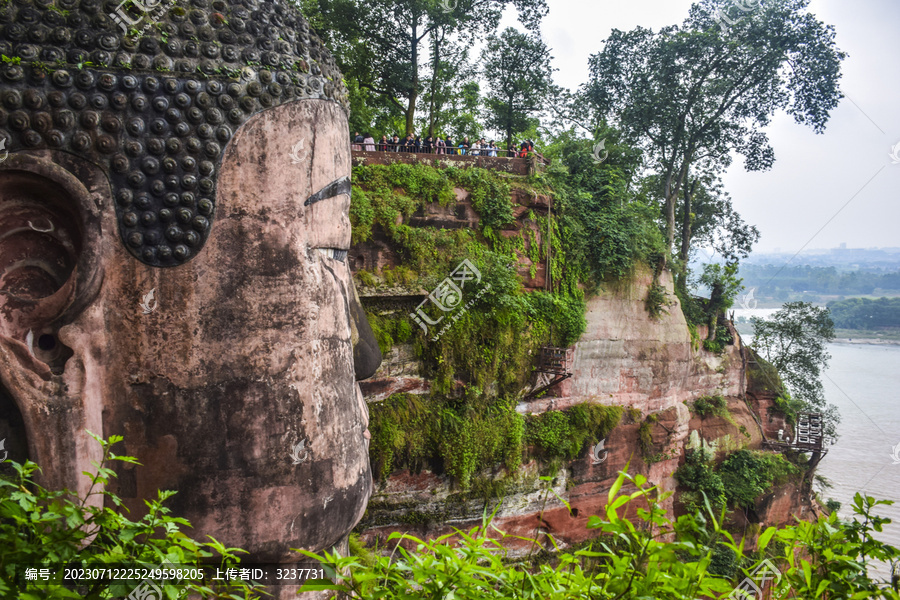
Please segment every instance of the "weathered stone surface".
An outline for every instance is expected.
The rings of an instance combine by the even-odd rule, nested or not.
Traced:
[[[644,305],[651,278],[649,273],[639,275],[635,281],[601,293],[588,301],[587,330],[575,347],[573,377],[560,385],[558,395],[572,399],[596,397],[603,403],[632,406],[646,412],[656,412],[703,395],[715,394],[737,396],[743,392],[738,345],[728,346],[722,357],[693,347],[688,328],[673,290],[671,275],[664,271],[660,276],[660,282],[666,289],[669,308],[657,319],[651,318]]]
[[[174,269],[158,270],[133,260],[118,241],[110,187],[102,171],[61,152],[38,150],[18,153],[0,165],[0,211],[18,205],[40,230],[55,224],[54,232],[22,231],[21,252],[29,251],[28,236],[73,237],[70,275],[55,292],[42,286],[54,273],[1,280],[5,289],[32,290],[42,310],[31,310],[7,301],[0,312],[0,381],[22,417],[29,458],[44,466],[44,484],[85,490],[84,476],[99,449],[84,431],[125,435],[124,453],[135,456],[144,466],[121,469],[116,489],[136,516],[142,513],[144,498],[155,497],[157,488],[179,491],[169,503],[175,513],[193,521],[195,537],[213,536],[228,545],[247,548],[254,560],[281,562],[299,558],[289,548],[327,548],[340,541],[362,516],[371,487],[367,447],[367,410],[355,382],[354,343],[365,337],[365,327],[351,322],[354,293],[344,253],[350,245],[349,194],[339,193],[306,206],[305,199],[350,171],[345,114],[338,104],[321,99],[286,104],[258,114],[237,131],[223,158],[218,222],[203,252],[193,261]],[[36,175],[61,188],[59,201],[45,203],[41,214],[19,184]],[[290,152],[299,139],[316,140],[305,160],[295,165]],[[45,334],[67,351],[61,355],[45,354],[35,341]],[[378,358],[369,358],[357,371],[374,371]]]
[[[347,106],[346,91],[334,61],[297,10],[280,1],[195,3],[189,13],[173,3],[135,4],[70,0],[63,10],[45,3],[9,3],[3,6],[0,30],[0,52],[21,62],[4,64],[0,70],[0,99],[7,111],[0,111],[0,138],[8,151],[45,148],[60,149],[99,164],[110,178],[122,242],[134,257],[144,263],[167,268],[193,259],[206,242],[214,219],[222,153],[236,129],[258,111],[302,98],[333,99]],[[292,150],[302,152],[302,143]]]

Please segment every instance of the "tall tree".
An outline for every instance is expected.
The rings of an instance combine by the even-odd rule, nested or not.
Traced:
[[[452,133],[455,137],[461,131],[465,131],[465,135],[474,135],[481,101],[476,69],[469,61],[469,46],[450,39],[445,28],[440,28],[431,34],[429,74],[424,79],[423,92],[420,96],[420,106],[418,111],[422,116],[419,129],[426,135],[433,136],[443,133]],[[468,126],[459,127],[463,122],[468,122]]]
[[[841,422],[835,406],[827,404],[824,395],[824,387],[820,378],[822,373],[827,367],[830,356],[827,351],[827,344],[835,338],[834,324],[827,308],[821,308],[805,302],[788,302],[768,319],[753,318],[754,338],[752,346],[760,355],[777,369],[793,398],[802,403],[804,408],[822,411],[824,415],[825,435],[833,440],[837,438],[836,427]]]
[[[551,57],[547,45],[537,36],[520,32],[512,28],[507,28],[499,35],[488,38],[484,75],[489,89],[486,100],[487,112],[487,125],[505,133],[507,147],[511,146],[513,135],[528,129],[531,117],[541,109],[552,84],[552,68],[550,64]]]
[[[590,81],[582,88],[582,97],[589,107],[625,132],[627,139],[645,149],[648,166],[663,178],[667,242],[671,250],[675,237],[675,206],[687,187],[689,201],[695,168],[704,163],[703,170],[721,171],[731,163],[731,151],[744,155],[747,170],[766,170],[774,163],[774,152],[763,129],[777,111],[785,110],[800,124],[810,125],[818,134],[823,131],[831,111],[843,96],[839,90],[840,64],[846,55],[835,47],[833,29],[805,11],[810,0],[771,0],[724,28],[719,12],[734,9],[732,0],[702,0],[693,6],[683,26],[668,26],[657,33],[640,27],[628,32],[614,30],[602,51],[590,57]]]
[[[442,30],[446,37],[465,33],[464,43],[471,44],[479,34],[489,34],[496,30],[504,8],[511,5],[517,9],[520,22],[530,30],[536,30],[547,9],[545,0],[300,0],[302,8],[334,54],[345,78],[355,80],[360,88],[368,89],[381,99],[404,113],[406,133],[413,133],[417,102],[427,82],[421,73],[428,61],[428,42],[431,35]]]
[[[679,248],[678,257],[683,264],[690,262],[699,248],[711,248],[727,262],[736,262],[749,256],[760,235],[757,227],[746,223],[733,206],[732,198],[724,188],[722,181],[717,175],[708,172],[690,178],[682,191],[682,201],[676,204],[676,219],[675,244]],[[659,175],[648,175],[639,181],[639,193],[649,200],[659,202],[664,199],[664,183]]]

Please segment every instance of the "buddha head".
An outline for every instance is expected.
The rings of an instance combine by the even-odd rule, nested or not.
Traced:
[[[193,0],[191,4],[54,0],[16,0],[0,8],[0,54],[20,58],[0,67],[0,429],[10,458],[38,462],[46,486],[84,491],[88,482],[81,474],[100,453],[88,433],[125,436],[118,453],[137,457],[142,466],[120,468],[114,489],[137,514],[159,488],[178,491],[167,505],[194,524],[190,535],[248,549],[255,560],[281,562],[297,559],[289,548],[324,549],[338,543],[360,519],[371,491],[366,407],[355,381],[372,375],[382,359],[356,295],[346,260],[349,243],[350,161],[346,91],[331,56],[295,9],[278,1]]]

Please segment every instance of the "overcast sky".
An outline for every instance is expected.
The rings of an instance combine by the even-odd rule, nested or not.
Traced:
[[[843,242],[850,248],[900,247],[900,164],[893,164],[889,155],[894,145],[900,144],[900,3],[896,0],[812,0],[809,10],[821,20],[836,27],[838,47],[849,54],[842,66],[842,87],[845,97],[832,115],[824,134],[818,135],[783,114],[776,117],[768,130],[777,158],[772,170],[760,173],[746,173],[741,159],[735,160],[724,180],[744,220],[757,225],[762,233],[756,252],[795,252],[805,245],[807,249],[836,247]],[[552,49],[557,83],[573,89],[586,80],[588,56],[599,50],[612,29],[629,30],[639,25],[656,30],[665,25],[682,23],[692,2],[688,0],[548,0],[550,11],[542,26],[544,39]]]

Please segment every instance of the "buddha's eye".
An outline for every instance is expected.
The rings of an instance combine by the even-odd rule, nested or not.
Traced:
[[[337,260],[343,263],[346,259],[348,251],[343,249],[333,248],[317,248],[318,252],[323,256],[330,259]]]

